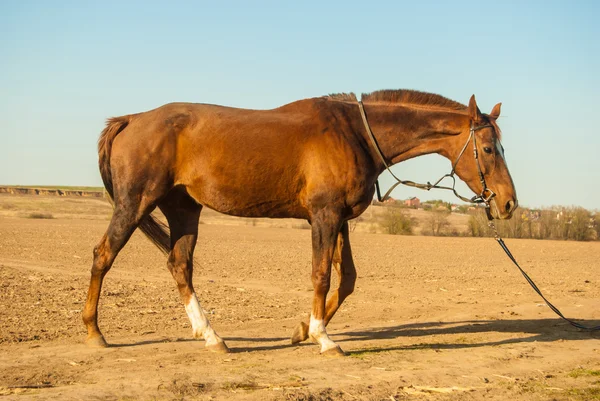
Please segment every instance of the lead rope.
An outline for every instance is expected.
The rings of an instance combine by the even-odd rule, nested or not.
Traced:
[[[560,310],[556,307],[543,295],[541,291],[525,271],[520,266],[498,233],[494,223],[491,219],[488,223],[488,225],[493,231],[495,239],[509,258],[515,265],[537,294],[543,299],[547,306],[561,318],[573,326],[583,330],[595,331],[600,330],[600,325],[596,326],[585,326],[564,316]]]

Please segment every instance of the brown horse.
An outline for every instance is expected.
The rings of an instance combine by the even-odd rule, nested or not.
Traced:
[[[455,172],[477,194],[485,191],[479,176],[481,172],[489,189],[494,192],[492,215],[496,218],[510,218],[517,205],[515,189],[503,157],[496,120],[500,113],[500,103],[487,115],[480,112],[473,96],[466,106],[438,95],[406,90],[365,93],[362,98],[368,122],[386,162],[381,159],[367,135],[355,95],[345,94],[301,100],[272,110],[246,110],[206,104],[174,103],[147,112],[109,119],[99,141],[99,165],[104,185],[114,204],[114,212],[107,231],[95,248],[90,284],[83,316],[88,333],[86,343],[97,346],[107,346],[97,324],[97,309],[103,279],[118,253],[138,226],[160,249],[168,253],[168,268],[176,281],[196,338],[204,338],[206,348],[217,351],[229,351],[224,342],[214,331],[200,306],[192,285],[193,255],[197,240],[199,217],[203,206],[234,216],[306,219],[312,226],[312,280],[314,291],[310,321],[299,324],[292,337],[293,344],[309,338],[320,345],[321,353],[344,354],[328,336],[325,328],[346,297],[353,292],[356,276],[349,239],[348,221],[362,214],[373,199],[375,182],[386,166],[425,154],[438,153],[453,161],[459,156]],[[332,262],[340,278],[340,284],[327,301]],[[149,214],[157,207],[166,215],[171,234]],[[460,153],[470,135],[475,133],[479,159],[470,151]]]

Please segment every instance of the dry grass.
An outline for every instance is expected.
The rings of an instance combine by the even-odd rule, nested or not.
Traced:
[[[108,220],[112,212],[112,208],[106,200],[95,198],[73,197],[48,196],[38,195],[22,195],[0,194],[0,216],[6,217],[27,218],[49,218],[41,216],[48,214],[57,219],[66,218],[93,220]]]
[[[101,192],[105,189],[103,187],[83,186],[70,186],[48,185],[38,185],[40,186],[32,185],[11,185],[7,187],[18,188],[29,188],[42,189],[51,190],[58,189],[56,190],[75,191],[86,191],[97,192]]]
[[[569,377],[577,378],[583,376],[600,376],[600,370],[599,370],[579,368],[574,370],[569,373]]]
[[[26,218],[37,219],[53,219],[54,217],[51,213],[43,212],[33,212],[26,215]]]

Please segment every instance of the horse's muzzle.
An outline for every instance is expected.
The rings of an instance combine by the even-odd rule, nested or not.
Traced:
[[[489,220],[496,219],[510,219],[518,206],[518,203],[516,199],[510,199],[502,205],[495,196],[489,201],[489,206],[486,210],[487,216]]]

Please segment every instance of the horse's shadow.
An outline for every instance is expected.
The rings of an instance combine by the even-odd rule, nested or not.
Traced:
[[[248,342],[271,343],[277,343],[271,345],[247,347],[238,347],[230,348],[230,352],[234,353],[243,352],[248,352],[288,348],[292,346],[288,337],[222,337],[230,346],[232,342]],[[152,339],[141,341],[122,343],[112,343],[107,346],[110,348],[125,348],[149,345],[153,345],[169,343],[197,342],[202,343],[204,341],[191,338],[174,338],[164,337],[159,339]],[[281,342],[287,342],[284,344]]]
[[[581,330],[573,327],[559,319],[528,319],[526,320],[493,320],[446,322],[427,322],[375,328],[358,331],[345,331],[332,336],[336,342],[343,343],[357,341],[389,340],[404,337],[423,337],[445,335],[454,335],[489,334],[496,333],[509,335],[500,340],[486,341],[485,338],[479,341],[480,337],[470,339],[462,337],[459,341],[445,340],[441,342],[420,342],[410,345],[406,345],[362,348],[349,352],[349,354],[371,352],[381,352],[399,350],[441,349],[456,349],[473,348],[511,344],[539,342],[551,342],[559,340],[570,340],[574,341],[592,338],[600,338],[599,332]],[[597,326],[600,322],[596,321],[579,322],[589,326]]]
[[[550,342],[560,340],[569,340],[574,341],[592,338],[600,339],[600,333],[577,329],[558,319],[529,319],[525,320],[497,320],[433,322],[425,322],[400,325],[378,327],[361,330],[350,330],[338,332],[331,330],[330,335],[334,341],[340,344],[362,341],[371,341],[370,347],[352,350],[347,354],[373,353],[398,350],[445,349],[455,349],[474,348],[499,345],[538,342]],[[299,344],[292,345],[288,337],[225,337],[233,353],[267,351],[307,345],[311,344],[306,342]],[[455,342],[445,340],[441,342],[416,342],[412,345],[389,346],[389,340],[405,337],[423,337],[445,335],[456,335],[487,334],[496,333],[509,335],[502,339],[491,341],[477,341],[478,337],[467,341],[463,338]],[[176,338],[170,339],[150,340],[125,344],[114,344],[110,347],[126,347],[169,342],[177,342],[198,341],[191,339]],[[583,325],[597,326],[600,322],[596,321],[581,321]],[[236,342],[249,343],[261,343],[256,345],[246,345],[236,346]],[[386,345],[380,347],[372,345],[379,340]]]

